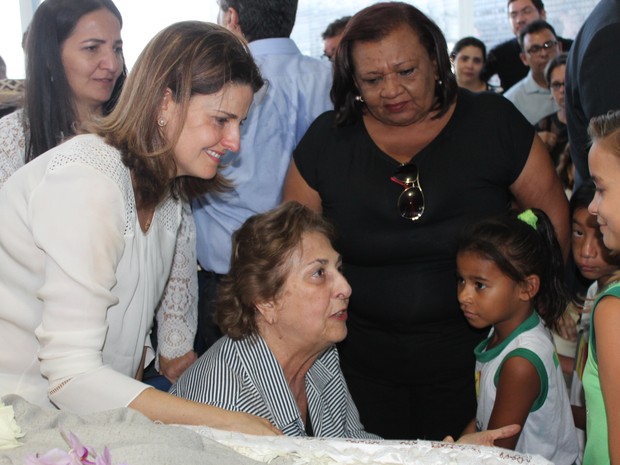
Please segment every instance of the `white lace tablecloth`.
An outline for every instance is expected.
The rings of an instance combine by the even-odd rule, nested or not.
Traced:
[[[369,464],[394,465],[398,464],[421,465],[553,465],[549,461],[539,456],[521,454],[513,451],[499,448],[445,443],[441,442],[418,440],[407,441],[381,440],[332,439],[324,438],[274,437],[256,436],[229,432],[203,427],[189,427],[194,431],[218,442],[249,458],[262,462],[276,465],[285,464],[298,465]]]

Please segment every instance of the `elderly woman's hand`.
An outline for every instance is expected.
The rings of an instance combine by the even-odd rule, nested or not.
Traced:
[[[499,439],[509,438],[519,433],[521,427],[516,424],[509,425],[496,429],[467,434],[460,437],[456,442],[459,444],[469,444],[487,446],[494,446],[494,442]],[[450,435],[443,439],[446,442],[454,443],[454,440]]]

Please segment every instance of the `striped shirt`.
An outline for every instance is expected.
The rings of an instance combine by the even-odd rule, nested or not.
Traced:
[[[233,340],[225,336],[219,340],[188,369],[171,389],[170,393],[184,398],[234,411],[240,411],[264,417],[270,421],[287,436],[306,436],[305,427],[295,400],[280,365],[262,337],[250,336],[240,340]],[[339,358],[336,346],[332,346],[319,356],[305,376],[308,410],[313,432],[316,437],[379,438],[363,430],[358,411],[351,397],[339,364]]]

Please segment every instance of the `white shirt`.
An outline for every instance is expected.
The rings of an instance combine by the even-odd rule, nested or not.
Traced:
[[[182,203],[169,197],[157,207],[150,229],[143,234],[138,222],[129,169],[121,162],[119,152],[94,135],[80,135],[43,154],[12,175],[0,190],[0,368],[0,395],[15,393],[34,403],[48,407],[52,405],[78,413],[85,413],[126,406],[148,386],[131,378],[137,371],[156,308],[162,296],[172,266],[183,210]],[[191,239],[179,243],[193,245]]]
[[[552,342],[551,335],[535,311],[529,318],[522,323],[500,344],[487,350],[488,344],[494,332],[493,328],[488,338],[480,343],[475,349],[478,402],[476,421],[478,431],[487,430],[495,402],[499,377],[504,362],[509,358],[515,356],[528,360],[537,371],[540,383],[540,394],[534,403],[524,424],[515,448],[517,452],[540,455],[558,465],[572,465],[578,455],[578,442],[565,382]]]
[[[184,216],[178,238],[177,248],[171,274],[162,299],[156,312],[158,321],[158,353],[170,359],[182,356],[192,349],[197,325],[197,314],[198,286],[195,270],[196,230],[189,209]],[[24,110],[20,109],[0,119],[0,188],[12,174],[25,164],[26,148],[25,149]]]

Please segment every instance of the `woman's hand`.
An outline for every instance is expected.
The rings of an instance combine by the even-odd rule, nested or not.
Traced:
[[[188,352],[183,356],[172,359],[168,359],[160,355],[159,360],[160,373],[167,378],[170,382],[174,384],[187,368],[197,360],[197,354],[193,350]]]
[[[487,446],[494,446],[494,442],[499,439],[509,438],[517,434],[521,429],[518,424],[512,424],[496,429],[467,434],[460,437],[457,442],[459,444],[469,444]],[[454,443],[454,439],[450,436],[447,436],[444,440],[444,442]]]

